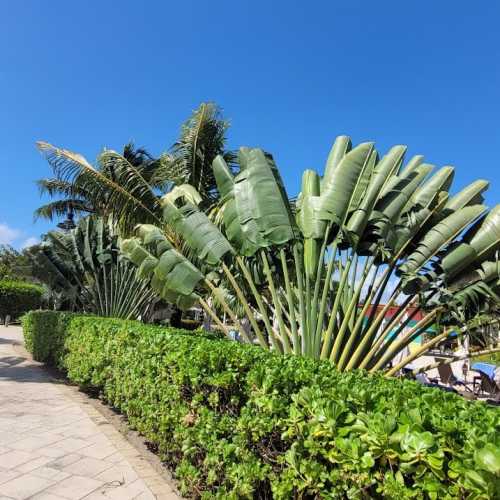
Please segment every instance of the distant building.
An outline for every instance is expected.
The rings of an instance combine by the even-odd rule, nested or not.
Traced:
[[[403,329],[403,333],[411,329],[425,316],[425,312],[419,309],[418,304],[407,306],[405,312],[391,330],[391,333],[395,333],[403,323],[405,323],[409,316],[411,318]],[[385,313],[384,318],[380,327],[380,331],[384,328],[399,314],[402,306],[396,305],[389,307]],[[368,321],[373,312],[374,306],[370,304],[365,317],[365,321]],[[431,325],[425,329],[424,334],[434,335],[436,329]],[[420,335],[411,343],[414,345],[421,345],[423,340],[424,335]],[[387,306],[384,304],[379,304],[375,312],[374,317],[383,310]],[[364,307],[361,304],[360,307]]]

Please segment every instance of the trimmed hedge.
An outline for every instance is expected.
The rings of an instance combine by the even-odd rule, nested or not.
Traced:
[[[361,372],[339,373],[328,363],[295,356],[278,356],[255,347],[228,341],[211,339],[197,333],[145,325],[136,322],[75,316],[56,321],[53,313],[33,312],[24,317],[28,345],[35,345],[37,336],[47,340],[47,330],[53,329],[57,338],[52,361],[65,369],[70,380],[87,389],[99,390],[108,403],[125,414],[131,423],[157,450],[161,457],[175,472],[183,493],[196,498],[248,499],[419,498],[445,499],[460,498],[500,498],[500,411],[480,403],[468,402],[454,394],[424,387],[411,381],[389,380]]]
[[[68,322],[74,314],[55,311],[32,311],[21,317],[25,344],[27,349],[36,361],[42,362],[63,368],[60,364],[64,359],[63,348]]]
[[[40,307],[43,293],[43,287],[30,283],[19,281],[2,280],[0,283],[0,317],[4,319],[6,315],[10,315],[12,319],[17,318],[26,312]]]

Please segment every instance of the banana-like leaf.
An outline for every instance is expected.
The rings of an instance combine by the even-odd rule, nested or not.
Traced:
[[[234,178],[232,173],[224,158],[219,154],[212,163],[212,167],[217,184],[218,189],[221,197],[224,202],[228,196],[229,197],[234,198]]]
[[[409,245],[407,250],[414,250],[415,246],[414,242],[418,242],[428,230],[433,226],[428,224],[434,213],[441,210],[448,200],[448,194],[444,191],[439,191],[429,207],[423,207],[418,209],[415,207],[399,219],[395,230],[397,238],[394,248],[395,253],[399,253],[405,245]]]
[[[393,249],[397,253],[414,238],[418,241],[432,226],[429,223],[432,214],[441,211],[448,199],[448,195],[447,191],[450,187],[454,176],[454,171],[453,167],[443,167],[426,182],[419,187],[403,209],[402,213],[397,222],[395,231],[397,238]]]
[[[483,219],[478,221],[465,236],[463,242],[449,252],[442,260],[440,266],[444,273],[447,279],[452,278],[476,261],[478,263],[489,257],[500,248],[500,205],[498,205]]]
[[[400,215],[422,181],[432,170],[433,166],[428,164],[421,164],[416,167],[411,169],[407,169],[398,177],[398,181],[390,191],[386,192],[377,204],[375,208],[375,212],[379,212],[389,221],[395,221]]]
[[[214,266],[220,263],[221,259],[226,255],[234,252],[232,247],[220,230],[212,223],[205,213],[201,212],[197,205],[192,202],[196,199],[191,195],[187,195],[185,189],[180,190],[174,190],[162,197],[163,212],[165,221],[173,227],[177,234],[182,237],[189,250],[193,252],[199,260],[204,262],[210,266]]]
[[[372,150],[371,154],[362,173],[359,178],[357,184],[353,193],[351,197],[349,209],[349,213],[351,213],[357,209],[364,198],[368,187],[371,183],[375,167],[379,159],[378,154],[376,150]]]
[[[109,222],[97,217],[88,217],[79,221],[77,227],[67,232],[51,232],[45,237],[36,254],[32,254],[35,262],[41,263],[46,271],[38,277],[63,295],[66,300],[65,307],[78,307],[84,311],[106,316],[120,317],[127,319],[145,317],[156,299],[146,282],[136,276],[136,271],[133,265],[121,257],[119,252],[116,229]],[[66,303],[69,297],[72,303]]]
[[[298,233],[280,174],[271,156],[258,149],[241,148],[238,155],[241,171],[234,177],[234,194],[236,210],[244,241],[248,240],[247,248],[262,248],[274,245],[282,245],[294,239]],[[243,240],[238,246],[239,248],[245,245]]]
[[[394,251],[397,245],[398,240],[398,236],[396,232],[395,225],[402,211],[407,204],[422,181],[432,169],[432,165],[422,164],[419,163],[420,159],[417,156],[418,160],[413,159],[398,177],[396,181],[390,180],[391,189],[385,189],[383,194],[374,207],[362,238],[362,242],[360,251],[366,254],[375,253],[375,249],[382,244],[384,248]]]
[[[395,146],[377,163],[361,202],[357,205],[347,224],[347,232],[351,241],[356,245],[359,241],[365,229],[369,218],[382,190],[387,183],[388,179],[395,178],[393,175],[399,168],[403,160],[406,150],[406,146]]]
[[[234,178],[226,163],[221,157],[217,157],[213,163],[214,174],[219,190],[223,196],[222,203],[223,219],[227,237],[233,246],[244,256],[253,256],[258,249],[268,247],[272,245],[282,245],[294,239],[297,232],[290,206],[279,172],[271,156],[258,149],[240,148],[239,155],[240,172]]]
[[[298,226],[305,238],[323,239],[327,226],[327,222],[319,217],[320,203],[320,178],[317,172],[310,170],[305,170],[302,177],[302,189],[296,202],[297,213],[296,217]]]
[[[347,136],[338,136],[335,140],[333,145],[328,156],[324,171],[324,179],[331,179],[334,171],[338,166],[347,153],[351,150],[352,146],[351,139]]]
[[[433,218],[433,223],[436,223],[443,219],[452,213],[466,206],[483,204],[484,200],[482,194],[489,186],[489,182],[484,180],[477,180],[449,199],[442,211]]]
[[[415,194],[410,201],[410,207],[406,207],[405,213],[409,209],[429,207],[434,203],[440,192],[444,191],[447,192],[452,184],[454,176],[454,168],[450,166],[446,166],[441,169],[419,188],[417,190]]]
[[[374,150],[374,143],[362,143],[353,149],[344,156],[335,169],[330,170],[323,179],[321,187],[321,193],[317,211],[320,219],[333,223],[335,228],[339,228],[344,224],[348,212],[351,206],[352,197],[360,183],[364,183],[363,178],[367,168],[373,160],[372,154]],[[367,172],[366,175],[372,174]]]
[[[173,248],[172,246],[168,241],[165,235],[159,227],[149,224],[141,224],[136,227],[136,232],[145,245],[155,246],[157,256],[161,255],[165,250]]]
[[[485,299],[492,299],[500,281],[497,253],[500,245],[500,209],[495,208],[487,217],[485,207],[477,204],[487,184],[481,180],[450,199],[449,193],[455,170],[447,165],[429,177],[433,166],[423,163],[423,156],[415,156],[402,168],[405,146],[395,146],[379,162],[373,143],[365,143],[351,149],[350,139],[342,135],[335,143],[328,158],[323,179],[313,170],[304,171],[301,191],[295,203],[295,219],[275,165],[270,156],[257,149],[241,148],[239,155],[240,172],[235,176],[221,156],[213,161],[213,171],[221,197],[216,220],[221,221],[220,230],[213,226],[200,209],[194,195],[186,190],[175,190],[164,198],[165,220],[186,242],[193,254],[175,252],[160,229],[149,226],[137,229],[145,248],[131,250],[131,258],[139,264],[139,274],[151,278],[151,284],[165,299],[179,302],[180,297],[189,302],[201,289],[199,285],[207,266],[213,275],[221,266],[224,272],[204,282],[211,291],[226,289],[221,305],[233,324],[248,321],[262,345],[285,351],[334,361],[340,370],[359,367],[380,368],[434,321],[450,322],[469,317],[482,307]],[[429,311],[410,331],[406,327],[416,313],[415,303]],[[406,295],[399,311],[390,322],[383,322],[390,307],[396,307],[402,295]],[[173,275],[185,256],[195,264],[194,269],[183,269]],[[453,256],[457,268],[450,280],[445,271]],[[260,248],[269,248],[262,260],[253,258]],[[257,323],[264,319],[266,339]],[[396,336],[385,342],[396,326]]]
[[[141,243],[137,237],[122,241],[122,251],[139,269],[139,275],[151,278],[151,285],[162,298],[177,305],[182,308],[191,307],[198,299],[195,289],[203,279],[203,274],[188,260],[172,248],[164,249],[159,259],[151,254]],[[152,245],[157,244],[159,240],[153,226],[139,227],[138,231],[143,239],[142,243]]]
[[[259,248],[259,246],[253,243],[250,239],[245,237],[241,224],[236,204],[234,187],[235,183],[233,175],[224,159],[220,155],[213,160],[213,168],[214,174],[221,197],[221,211],[226,235],[230,243],[239,250],[242,255],[247,256],[254,255]]]
[[[482,205],[465,207],[449,216],[432,228],[428,232],[419,243],[415,251],[409,256],[404,264],[399,269],[399,274],[414,273],[430,259],[435,256],[438,251],[450,243],[456,237],[473,223],[477,219],[483,214],[486,208]]]
[[[321,198],[320,197],[320,177],[314,170],[307,170],[303,173],[302,182],[302,190],[298,197],[296,206],[297,210],[296,216],[298,225],[304,237],[304,262],[306,275],[310,278],[314,277],[316,273],[320,250],[318,241],[324,237],[327,229],[327,222],[320,218],[319,214]]]
[[[500,279],[500,261],[488,261],[481,263],[481,267],[478,271],[480,277],[483,281],[487,283],[491,281]]]
[[[403,169],[401,169],[402,163],[402,157],[399,163],[398,168],[399,172],[394,176],[388,179],[386,184],[382,190],[380,197],[381,198],[385,197],[390,191],[394,190],[395,186],[399,183],[401,179],[412,177],[411,175],[423,162],[424,157],[421,155],[416,155],[411,158],[408,162]]]

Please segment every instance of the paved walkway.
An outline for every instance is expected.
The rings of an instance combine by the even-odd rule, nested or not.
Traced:
[[[153,468],[127,440],[88,401],[87,397],[70,388],[53,380],[37,363],[24,358],[20,347],[22,334],[20,327],[0,327],[0,500],[81,500],[133,500],[173,500],[179,498]]]

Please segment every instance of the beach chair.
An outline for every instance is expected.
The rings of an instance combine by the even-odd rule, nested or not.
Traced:
[[[484,373],[478,370],[480,381],[478,385],[477,395],[482,394],[490,397],[493,402],[500,403],[500,388],[497,383]]]
[[[471,388],[467,382],[462,379],[458,378],[453,372],[452,368],[450,364],[442,364],[437,367],[441,384],[449,387],[456,388],[460,392],[460,388],[465,389],[466,392],[473,394],[474,392],[473,387]]]

